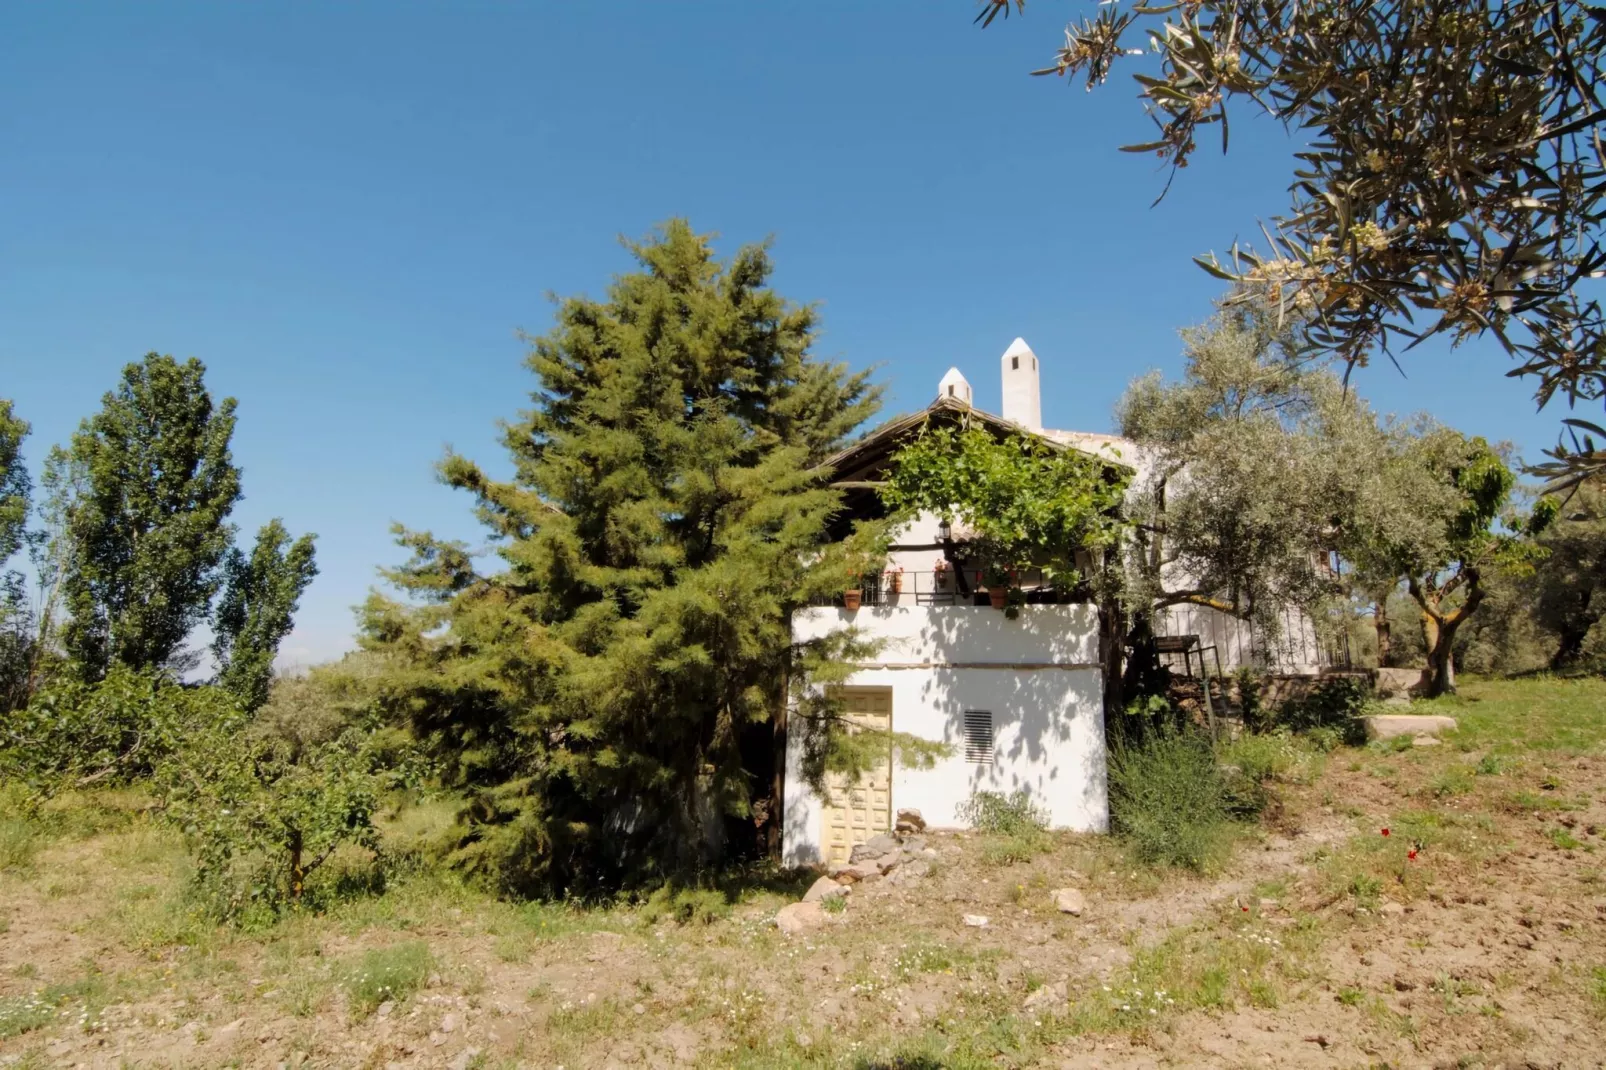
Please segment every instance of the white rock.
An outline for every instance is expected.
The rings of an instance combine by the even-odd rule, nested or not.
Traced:
[[[962,919],[964,925],[970,927],[975,927],[979,928],[988,926],[989,920],[986,916],[970,914],[965,914]]]
[[[454,1032],[458,1024],[457,1016],[453,1014],[447,1014],[442,1019],[439,1026],[440,1031],[448,1034]]]
[[[827,876],[822,876],[815,881],[803,896],[802,902],[809,903],[845,896],[849,894],[851,890],[848,886],[841,884]]]
[[[448,1070],[467,1070],[473,1061],[479,1056],[480,1052],[479,1048],[467,1048],[462,1051],[448,1063]]]
[[[827,918],[822,907],[818,901],[794,903],[782,908],[776,915],[776,924],[782,933],[789,935],[795,935],[824,924]]]
[[[1442,745],[1442,741],[1430,736],[1420,735],[1413,738],[1412,745],[1415,747],[1433,747]]]
[[[1437,735],[1456,730],[1458,722],[1453,717],[1438,715],[1381,714],[1364,717],[1367,739],[1387,739],[1399,736]]]
[[[1052,892],[1056,907],[1060,912],[1076,916],[1081,916],[1085,909],[1085,898],[1078,889],[1066,887]]]

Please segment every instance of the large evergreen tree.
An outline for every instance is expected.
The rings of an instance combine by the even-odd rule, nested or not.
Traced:
[[[219,667],[218,683],[233,693],[246,710],[256,710],[267,701],[273,673],[273,663],[282,640],[290,631],[300,597],[317,573],[314,550],[315,536],[309,534],[293,540],[278,517],[262,527],[249,558],[238,549],[231,550],[225,565],[225,585],[214,616],[214,653]]]
[[[62,588],[71,618],[62,634],[67,651],[84,676],[97,680],[113,662],[142,670],[170,664],[194,626],[204,620],[221,581],[220,567],[235,530],[226,520],[240,496],[240,479],[229,450],[236,404],[232,397],[215,406],[204,382],[204,365],[194,357],[182,363],[154,352],[124,368],[118,389],[104,396],[101,410],[83,423],[71,442],[72,460],[84,483],[67,520],[70,549]]]
[[[575,297],[560,302],[553,331],[533,341],[528,365],[539,381],[532,409],[504,429],[515,475],[501,482],[459,455],[443,461],[442,479],[473,494],[498,547],[501,569],[481,575],[465,546],[403,532],[414,560],[389,575],[403,590],[430,603],[415,609],[375,595],[366,608],[366,643],[393,656],[389,696],[471,799],[459,857],[515,891],[547,893],[679,876],[696,866],[721,817],[747,823],[764,808],[789,665],[794,666],[788,611],[813,595],[841,588],[825,532],[839,499],[811,468],[875,410],[878,392],[865,377],[811,356],[816,316],[767,288],[771,259],[763,246],[744,247],[725,265],[683,221],[672,221],[644,242],[629,244],[640,270],[616,278],[604,302]]]

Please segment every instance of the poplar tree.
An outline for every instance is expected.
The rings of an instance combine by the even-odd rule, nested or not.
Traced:
[[[832,650],[791,648],[790,609],[844,586],[847,564],[828,547],[827,526],[840,501],[814,466],[876,409],[879,392],[866,377],[812,356],[816,316],[767,287],[772,264],[765,246],[745,246],[724,264],[686,222],[674,220],[630,248],[639,270],[616,277],[603,302],[577,296],[559,302],[554,330],[532,341],[527,364],[537,381],[532,408],[503,430],[514,476],[498,481],[465,457],[450,454],[439,468],[444,482],[471,492],[496,547],[499,569],[482,574],[466,545],[400,530],[413,560],[388,574],[416,605],[374,596],[366,607],[365,644],[392,657],[388,698],[440,761],[447,778],[470,796],[457,859],[516,892],[550,894],[684,877],[704,861],[711,831],[774,813],[768,778],[789,674],[830,659]]]
[[[290,633],[299,599],[318,572],[314,550],[315,535],[307,534],[294,541],[278,517],[261,528],[249,558],[238,549],[231,550],[225,565],[225,585],[214,616],[214,653],[218,666],[218,683],[233,693],[245,710],[254,711],[267,701],[273,674],[273,665],[281,640]]]
[[[71,454],[84,482],[66,523],[71,548],[63,581],[64,599],[71,618],[62,634],[65,648],[85,679],[99,679],[114,662],[138,670],[163,667],[172,661],[193,628],[205,619],[222,579],[220,566],[235,534],[227,519],[240,496],[240,474],[229,453],[237,402],[229,397],[216,406],[204,383],[204,364],[152,353],[124,368],[118,388],[104,396],[100,411],[83,422],[72,440]]]
[[[22,456],[22,443],[30,431],[30,425],[15,415],[12,401],[0,398],[0,713],[26,702],[28,669],[32,653],[32,621],[22,574],[5,568],[9,560],[27,541],[26,523],[32,486]]]

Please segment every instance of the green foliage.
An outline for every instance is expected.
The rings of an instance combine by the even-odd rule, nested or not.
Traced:
[[[1048,814],[1033,802],[1029,793],[1024,788],[1010,794],[978,790],[956,808],[956,816],[974,830],[994,834],[1009,836],[1045,831],[1049,824]]]
[[[168,819],[183,831],[195,856],[194,887],[201,904],[217,918],[249,924],[268,922],[289,906],[317,905],[339,890],[312,886],[311,879],[345,844],[376,853],[380,844],[373,820],[383,794],[398,782],[394,772],[384,766],[373,734],[334,719],[245,721],[241,718],[203,730],[158,771],[157,784]]]
[[[125,784],[148,776],[200,732],[238,722],[240,715],[232,697],[213,687],[187,687],[158,672],[140,672],[117,665],[97,684],[62,676],[39,691],[25,709],[13,713],[0,723],[0,770],[29,784],[37,792],[48,795],[75,786]]]
[[[774,726],[788,687],[819,670],[828,685],[851,635],[791,649],[790,610],[845,589],[873,547],[832,547],[827,528],[841,501],[815,468],[876,407],[878,394],[865,377],[811,356],[816,314],[767,288],[770,259],[764,247],[744,247],[726,264],[682,221],[672,221],[647,241],[629,245],[640,269],[615,278],[606,300],[561,300],[552,332],[533,340],[528,365],[538,381],[532,409],[504,429],[515,475],[497,482],[464,457],[448,456],[440,468],[445,482],[470,492],[497,543],[500,568],[481,574],[465,546],[401,531],[413,559],[388,577],[423,606],[373,597],[364,611],[364,645],[392,659],[382,700],[436,758],[447,783],[471,796],[455,860],[511,892],[556,894],[626,884],[652,886],[698,868],[712,827],[753,828],[754,806],[768,794]],[[829,736],[840,718],[808,719],[806,709],[794,727]],[[822,741],[810,751],[824,761],[832,747]]]
[[[882,495],[890,509],[906,513],[926,511],[954,519],[984,547],[985,583],[990,587],[1008,584],[1011,567],[1041,567],[1067,586],[1076,583],[1075,551],[1101,549],[1115,543],[1123,527],[1118,514],[1130,473],[1093,457],[1022,433],[997,436],[984,428],[927,427],[896,455]]]
[[[0,565],[4,565],[23,545],[31,491],[31,483],[21,453],[22,442],[30,432],[30,425],[15,415],[13,402],[0,397]]]
[[[1226,151],[1229,105],[1266,111],[1308,140],[1291,181],[1291,211],[1266,230],[1266,246],[1252,253],[1235,247],[1229,264],[1199,260],[1210,273],[1238,284],[1244,300],[1272,304],[1280,315],[1309,316],[1311,348],[1356,366],[1393,343],[1443,333],[1457,341],[1489,331],[1520,362],[1514,373],[1535,377],[1541,406],[1559,392],[1571,402],[1606,397],[1606,365],[1599,359],[1606,322],[1589,280],[1602,264],[1603,173],[1598,151],[1606,24],[1585,0],[1459,0],[1435,5],[1204,0],[1182,6],[1108,5],[1068,29],[1054,64],[1037,73],[1085,76],[1089,88],[1104,82],[1117,60],[1148,67],[1133,75],[1156,128],[1154,141],[1124,147],[1185,167],[1205,126],[1218,123]],[[1558,447],[1557,473],[1600,471],[1606,455],[1587,442],[1583,458]],[[1149,48],[1131,48],[1138,33]]]
[[[1334,676],[1321,681],[1303,696],[1285,701],[1277,713],[1277,723],[1295,732],[1337,732],[1343,741],[1355,744],[1364,741],[1364,725],[1361,718],[1370,699],[1369,686],[1363,679],[1350,676]]]
[[[125,367],[118,389],[105,395],[100,411],[84,422],[72,440],[72,459],[83,473],[82,495],[72,504],[68,525],[71,547],[63,588],[71,619],[62,638],[81,674],[97,680],[114,662],[138,671],[169,666],[193,627],[203,621],[221,581],[219,569],[234,533],[227,519],[240,495],[239,473],[228,449],[235,423],[235,400],[226,399],[216,407],[204,383],[204,365],[193,357],[183,363],[154,353]]]
[[[1183,332],[1186,364],[1181,381],[1166,383],[1157,373],[1134,380],[1117,408],[1120,432],[1140,445],[1151,460],[1147,478],[1136,487],[1128,507],[1135,526],[1124,557],[1126,602],[1134,616],[1175,604],[1202,605],[1255,623],[1263,636],[1275,638],[1289,606],[1304,608],[1318,621],[1335,595],[1332,578],[1314,550],[1328,544],[1335,516],[1345,516],[1357,476],[1373,460],[1376,418],[1332,373],[1299,361],[1288,329],[1247,309],[1224,309],[1208,323]]]
[[[387,1001],[402,1002],[425,986],[435,967],[435,959],[427,944],[419,940],[365,952],[360,958],[342,964],[339,983],[347,996],[349,1009],[355,1017],[366,1018]]]
[[[8,561],[24,544],[27,538],[26,526],[32,485],[22,455],[22,443],[30,431],[30,424],[15,416],[11,400],[0,398],[0,714],[26,703],[33,648],[33,623],[21,573],[4,570]]]
[[[1234,675],[1234,683],[1238,699],[1240,717],[1246,729],[1255,732],[1266,731],[1271,727],[1275,711],[1262,702],[1263,676],[1257,669],[1247,665],[1239,668]]]
[[[1533,614],[1537,623],[1557,636],[1549,663],[1552,668],[1563,669],[1578,663],[1585,655],[1587,642],[1606,611],[1606,488],[1592,483],[1580,487],[1550,527],[1537,538],[1546,555],[1537,570],[1533,592]]]
[[[219,668],[218,683],[237,696],[246,710],[254,710],[267,701],[273,673],[273,664],[280,642],[291,630],[299,598],[318,572],[314,557],[314,535],[305,535],[293,542],[279,519],[274,518],[259,531],[254,549],[249,559],[237,549],[232,550],[225,565],[225,582],[222,596],[214,615],[214,651]]]
[[[1429,695],[1455,691],[1453,650],[1458,631],[1487,597],[1486,573],[1498,569],[1517,577],[1529,575],[1544,552],[1533,540],[1554,513],[1554,504],[1541,501],[1527,518],[1510,517],[1508,505],[1515,478],[1498,451],[1484,440],[1425,422],[1389,429],[1384,447],[1367,470],[1354,509],[1344,515],[1335,538],[1365,585],[1387,592],[1403,577],[1422,623],[1424,651],[1430,672]]]
[[[1207,738],[1186,729],[1153,732],[1140,742],[1120,743],[1110,748],[1108,768],[1112,830],[1129,844],[1138,860],[1146,864],[1176,867],[1200,871],[1221,859],[1229,844],[1229,820],[1221,774]]]

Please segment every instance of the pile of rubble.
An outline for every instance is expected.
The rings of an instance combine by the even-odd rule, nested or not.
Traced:
[[[844,901],[854,886],[883,881],[890,885],[906,884],[925,878],[931,871],[931,862],[939,853],[927,845],[923,835],[925,823],[918,809],[898,810],[894,833],[880,834],[853,848],[847,863],[833,866],[809,888],[801,901],[785,907],[777,914],[776,925],[787,934],[805,931],[829,920],[829,913],[839,912],[841,908],[834,901]]]
[[[848,862],[831,867],[826,876],[841,885],[870,883],[884,879],[890,884],[908,883],[925,877],[930,871],[930,860],[939,853],[928,845],[921,834],[926,826],[919,810],[899,810],[896,831],[891,834],[880,834],[853,848]]]

